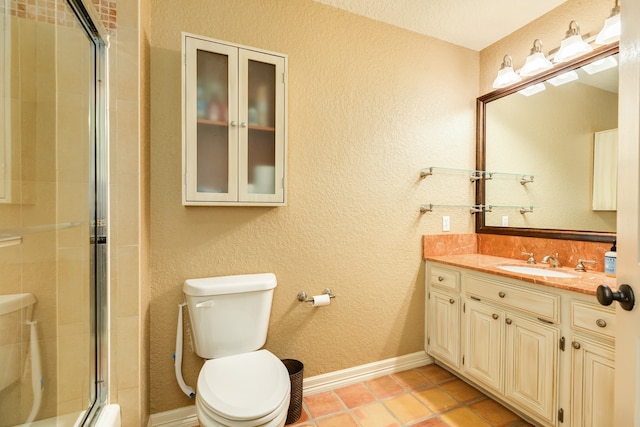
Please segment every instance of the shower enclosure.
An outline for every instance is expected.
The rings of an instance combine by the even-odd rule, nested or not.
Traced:
[[[107,247],[106,140],[106,35],[92,6],[80,0],[0,0],[0,229],[0,427],[26,424],[68,426],[90,424],[106,401],[106,316]]]

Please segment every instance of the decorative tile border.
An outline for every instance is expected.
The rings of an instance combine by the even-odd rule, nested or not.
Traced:
[[[71,27],[78,25],[77,20],[69,7],[64,4],[61,0],[16,0],[0,1],[0,14],[14,16],[25,19]],[[102,20],[105,27],[110,33],[114,34],[117,28],[117,0],[92,0],[96,10]]]

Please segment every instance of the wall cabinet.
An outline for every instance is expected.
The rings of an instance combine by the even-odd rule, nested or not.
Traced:
[[[242,205],[275,206],[286,204],[286,82],[287,56],[183,33],[183,205]]]
[[[426,350],[437,362],[540,426],[613,426],[614,337],[615,317],[614,308],[596,305],[594,296],[529,283],[433,262],[427,262]]]

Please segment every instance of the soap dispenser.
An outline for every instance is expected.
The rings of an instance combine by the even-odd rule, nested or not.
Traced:
[[[614,277],[616,276],[616,263],[617,259],[616,246],[616,241],[614,241],[610,251],[605,253],[604,260],[604,271],[607,276]]]

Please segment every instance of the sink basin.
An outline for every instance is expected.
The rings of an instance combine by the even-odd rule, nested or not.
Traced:
[[[545,268],[541,268],[526,266],[501,265],[496,267],[506,271],[517,273],[539,276],[547,277],[566,278],[572,278],[577,276],[561,271]]]

